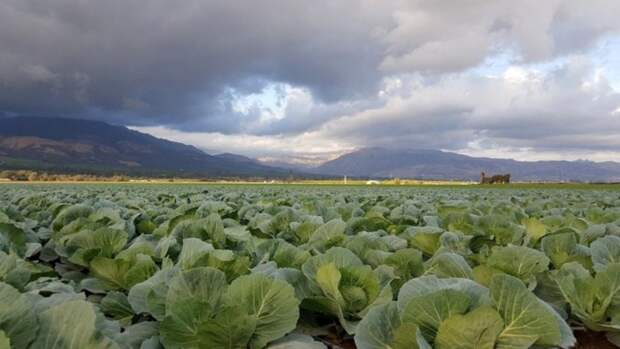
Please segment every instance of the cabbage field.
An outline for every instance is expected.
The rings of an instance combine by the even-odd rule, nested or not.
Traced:
[[[139,185],[6,185],[0,185],[0,348],[95,348],[320,349],[325,348],[396,349],[500,349],[585,347],[580,338],[596,338],[598,349],[620,345],[620,191],[509,188],[455,188],[296,186]]]

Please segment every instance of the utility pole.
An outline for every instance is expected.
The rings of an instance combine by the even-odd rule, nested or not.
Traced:
[[[343,181],[346,186],[347,183],[347,177],[345,174]]]

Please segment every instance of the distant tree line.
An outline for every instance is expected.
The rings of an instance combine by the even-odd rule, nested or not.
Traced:
[[[263,177],[244,177],[216,176],[208,177],[196,175],[197,176],[184,176],[180,177],[174,174],[166,175],[159,173],[155,173],[151,176],[145,175],[102,173],[74,173],[70,172],[66,173],[28,170],[23,170],[0,170],[0,180],[7,180],[19,182],[34,182],[38,181],[47,182],[61,182],[65,181],[72,182],[88,182],[92,181],[115,182],[127,182],[131,181],[136,182],[165,181],[171,182],[180,181],[188,181],[215,182],[223,180],[230,182],[261,182],[270,179]],[[292,176],[288,176],[290,177],[277,179],[280,183],[292,183],[297,179]]]
[[[123,175],[118,175],[104,176],[89,174],[58,174],[26,170],[4,170],[0,172],[0,178],[7,179],[13,181],[105,181],[122,182],[129,181],[130,177]]]

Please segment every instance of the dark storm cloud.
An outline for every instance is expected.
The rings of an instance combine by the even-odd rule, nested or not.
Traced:
[[[389,29],[391,13],[380,8],[363,7],[359,1],[324,2],[264,1],[124,1],[73,1],[4,0],[0,6],[0,106],[5,111],[21,113],[91,115],[133,123],[181,125],[198,120],[211,129],[235,130],[239,125],[228,124],[225,115],[229,110],[226,90],[233,88],[239,93],[256,92],[268,81],[280,81],[309,88],[318,99],[328,102],[364,96],[374,90],[381,77],[377,68],[382,58],[383,48],[375,34]],[[214,118],[216,122],[200,120]],[[217,114],[224,120],[217,121]]]
[[[537,151],[588,150],[617,152],[620,148],[620,94],[612,88],[607,80],[585,58],[575,58],[556,68],[545,73],[516,68],[501,76],[485,77],[473,77],[466,75],[452,76],[427,85],[410,82],[402,89],[414,91],[408,96],[393,95],[382,108],[366,111],[334,121],[324,127],[324,134],[335,139],[347,140],[355,144],[457,150],[466,148],[476,141],[516,148],[529,148]]]
[[[132,125],[163,125],[180,130],[269,135],[291,135],[315,130],[340,118],[390,107],[381,95],[386,79],[411,74],[422,74],[421,85],[428,88],[448,74],[458,73],[479,65],[498,53],[514,52],[513,63],[545,62],[561,56],[585,52],[607,35],[617,33],[620,2],[613,0],[520,1],[354,0],[330,1],[292,1],[112,0],[102,1],[54,0],[1,0],[0,5],[0,113],[7,115],[26,114],[85,117]],[[486,100],[464,102],[453,109],[440,97],[425,109],[434,110],[434,120],[444,120],[434,129],[462,143],[480,132],[496,132],[498,137],[518,137],[526,134],[511,135],[514,119],[508,118],[487,122],[496,126],[476,124],[469,112],[480,108],[475,103],[485,104]],[[259,92],[269,83],[282,83],[309,91],[312,105],[301,108],[288,107],[283,118],[262,122],[259,112],[238,113],[232,109],[236,96]],[[390,135],[371,135],[392,130],[389,125],[370,129],[356,129],[361,140],[366,133],[371,142],[390,142]],[[436,136],[409,138],[404,134],[401,142],[426,142],[429,147],[441,143]],[[401,129],[410,135],[415,133],[408,124]],[[414,110],[402,110],[402,115],[415,115]],[[530,117],[532,111],[522,111],[523,118]],[[466,131],[459,129],[466,122]]]

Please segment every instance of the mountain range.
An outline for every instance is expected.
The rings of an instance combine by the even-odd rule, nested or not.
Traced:
[[[104,173],[123,173],[146,176],[167,176],[171,175],[188,176],[237,177],[284,177],[289,175],[290,170],[263,165],[255,161],[241,161],[235,156],[224,154],[217,156],[210,155],[195,147],[162,139],[121,126],[111,125],[104,122],[62,118],[25,117],[0,118],[0,167],[11,169],[28,169],[75,172]]]
[[[504,159],[473,157],[456,153],[433,150],[366,148],[347,154],[316,167],[313,172],[329,175],[344,175],[362,177],[385,178],[398,177],[402,178],[478,180],[482,171],[488,174],[501,174],[510,173],[513,179],[519,181],[565,181],[616,182],[620,181],[620,163],[614,162],[570,161],[518,161],[510,159]]]
[[[211,155],[195,147],[159,138],[121,126],[111,125],[103,122],[64,118],[20,117],[0,118],[0,169],[28,169],[76,173],[87,172],[108,174],[121,173],[144,176],[227,177],[285,178],[293,175],[297,177],[336,177],[345,176],[361,178],[404,178],[458,180],[478,180],[482,171],[488,174],[510,173],[513,179],[519,181],[589,181],[620,182],[620,163],[612,162],[568,161],[518,161],[510,159],[483,158],[431,149],[406,149],[364,148],[342,156],[314,167],[294,165],[283,162],[263,162],[242,155],[227,153]]]

